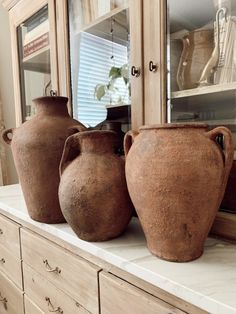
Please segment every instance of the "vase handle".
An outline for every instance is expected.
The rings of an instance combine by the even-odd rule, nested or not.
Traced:
[[[87,130],[87,128],[81,124],[82,125],[75,125],[68,128],[69,136],[75,134],[79,132],[82,132]]]
[[[80,144],[76,133],[70,136],[66,139],[63,151],[62,156],[59,167],[60,178],[66,168],[80,153]]]
[[[231,131],[227,128],[222,126],[219,126],[208,132],[206,134],[211,140],[215,141],[217,136],[222,135],[224,136],[224,149],[222,149],[222,150],[224,157],[224,163],[225,171],[223,181],[223,186],[226,185],[229,173],[231,169],[233,160],[234,151],[232,137]]]
[[[5,142],[6,143],[10,145],[12,141],[12,138],[8,138],[10,137],[7,135],[11,134],[13,137],[14,128],[9,128],[11,129],[4,130],[2,133],[2,137]]]
[[[129,131],[125,134],[124,141],[124,147],[125,157],[126,157],[135,139],[135,138],[139,133],[140,132],[129,130],[131,131]]]

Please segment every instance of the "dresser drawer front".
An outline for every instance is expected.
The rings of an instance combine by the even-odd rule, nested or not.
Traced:
[[[0,305],[0,313],[3,314],[24,314],[23,295],[23,294],[14,284],[14,283],[9,280],[4,274],[0,272],[0,300],[1,298]]]
[[[142,314],[146,313],[151,314],[185,314],[182,311],[168,304],[161,300],[156,298],[140,289],[135,287],[128,283],[108,273],[101,272],[99,277],[100,279],[100,294],[101,310],[101,314]]]
[[[25,314],[44,314],[46,313],[42,311],[33,301],[29,299],[27,295],[24,295],[25,310]]]
[[[4,216],[0,215],[0,244],[8,249],[15,257],[19,259],[21,258],[20,247],[20,236],[19,232],[20,226],[9,219],[5,218]]]
[[[85,308],[93,313],[99,313],[98,296],[98,272],[100,268],[90,263],[85,260],[74,255],[55,244],[33,233],[23,229],[21,233],[22,243],[22,255],[24,263],[26,263],[46,278],[57,287],[69,295]]]
[[[21,260],[14,257],[4,246],[0,245],[0,271],[1,271],[7,275],[21,290],[22,288],[22,275]]]
[[[89,312],[84,308],[76,301],[56,287],[44,277],[27,265],[23,263],[24,279],[24,284],[25,292],[29,298],[33,300],[42,311],[48,314],[54,311],[59,314],[61,313],[66,314],[88,314]],[[58,309],[57,312],[54,310]]]

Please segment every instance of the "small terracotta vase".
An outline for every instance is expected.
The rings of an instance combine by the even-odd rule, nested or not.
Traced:
[[[16,168],[29,214],[32,219],[40,222],[49,223],[59,223],[66,222],[61,212],[58,198],[59,174],[59,165],[62,154],[65,141],[67,137],[74,133],[69,128],[75,125],[79,125],[82,130],[86,129],[83,125],[69,116],[67,108],[67,103],[68,99],[65,97],[53,97],[48,96],[35,99],[36,115],[30,120],[22,124],[19,128],[6,130],[2,134],[4,141],[11,146],[12,151]],[[11,135],[12,139],[9,137]]]
[[[126,159],[126,177],[129,192],[145,234],[149,250],[158,257],[171,261],[184,262],[194,260],[202,255],[204,242],[212,225],[223,196],[233,159],[233,147],[231,133],[227,128],[219,127],[207,132],[207,125],[189,124],[162,124],[164,125],[146,126],[141,127],[139,134],[131,131],[127,133],[124,140]],[[225,148],[224,153],[216,141],[216,137],[223,134],[225,141]]]
[[[79,238],[88,241],[104,241],[118,236],[123,233],[131,218],[133,206],[128,193],[125,176],[125,163],[123,159],[114,153],[114,142],[115,136],[114,132],[108,131],[91,131],[78,133],[69,137],[66,142],[60,165],[61,179],[59,190],[59,198],[62,211],[67,221]]]
[[[104,129],[107,130],[109,130],[115,132],[116,136],[115,141],[115,145],[116,153],[118,153],[120,155],[124,155],[123,146],[123,142],[125,134],[122,130],[121,127],[121,122],[115,121],[106,121],[104,125]]]

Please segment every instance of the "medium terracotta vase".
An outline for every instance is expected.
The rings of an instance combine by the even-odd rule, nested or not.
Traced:
[[[131,218],[133,207],[128,193],[125,176],[125,163],[123,159],[114,153],[116,136],[114,132],[108,131],[94,131],[84,132],[78,133],[69,137],[66,142],[60,166],[61,180],[59,190],[59,198],[62,211],[67,221],[79,238],[88,241],[104,241],[118,236],[123,233]]]
[[[58,198],[59,174],[59,165],[63,150],[65,141],[72,132],[69,128],[75,125],[79,125],[82,131],[86,128],[68,115],[67,104],[68,99],[65,97],[49,97],[36,98],[34,101],[36,108],[36,115],[30,120],[22,124],[19,128],[13,129],[5,130],[2,135],[5,142],[11,145],[14,160],[19,179],[29,214],[32,219],[40,222],[49,223],[60,223],[65,221],[61,211]]]
[[[130,131],[125,135],[124,144],[126,156],[126,177],[129,192],[145,234],[149,250],[158,257],[171,261],[184,262],[194,260],[202,255],[204,242],[212,225],[225,191],[226,184],[233,159],[233,147],[231,133],[227,128],[218,127],[207,133],[207,125],[193,124],[164,124],[162,125],[146,126],[140,127],[140,134]],[[216,141],[216,137],[223,134],[225,145],[224,153]]]

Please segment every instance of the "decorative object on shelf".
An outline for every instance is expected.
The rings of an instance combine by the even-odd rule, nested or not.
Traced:
[[[191,261],[202,255],[204,242],[212,225],[223,196],[233,159],[233,148],[231,132],[226,127],[218,127],[208,132],[206,124],[164,124],[162,125],[144,126],[140,128],[140,134],[130,131],[125,135],[124,146],[126,157],[126,177],[129,192],[144,231],[149,249],[154,255],[167,260],[181,262]],[[223,135],[225,140],[225,149],[224,152],[216,142],[217,135]]]
[[[88,241],[104,241],[118,236],[123,233],[131,218],[133,206],[128,193],[125,176],[125,160],[114,153],[114,146],[115,134],[111,131],[99,131],[95,130],[75,134],[69,137],[66,141],[63,154],[60,165],[61,180],[59,190],[59,197],[61,208],[66,220],[70,225],[79,238]]]
[[[216,16],[216,23],[215,21],[216,26],[215,41],[214,48],[211,56],[204,68],[201,75],[199,82],[199,86],[206,86],[210,85],[214,83],[214,74],[217,70],[218,64],[219,66],[220,56],[220,15],[224,15],[223,16],[226,21],[226,10],[225,8],[221,8],[217,11]]]
[[[177,82],[177,76],[178,66],[182,50],[183,50],[183,43],[181,39],[171,39],[170,42],[170,66],[171,72],[170,70],[171,80],[171,89],[172,91],[176,91],[180,89],[179,88]]]
[[[183,37],[183,49],[180,60],[177,73],[177,82],[180,90],[195,88],[197,87],[202,72],[211,55],[214,48],[214,31],[211,29],[201,29],[189,32],[189,34]]]
[[[4,141],[11,146],[15,164],[23,192],[28,211],[31,218],[37,221],[47,223],[58,223],[66,221],[61,212],[58,198],[59,174],[59,165],[64,145],[66,138],[73,133],[69,128],[77,124],[81,130],[85,130],[84,126],[69,116],[67,108],[67,103],[68,99],[65,97],[53,97],[49,96],[35,99],[36,115],[30,120],[22,124],[19,128],[6,130],[2,134]]]

